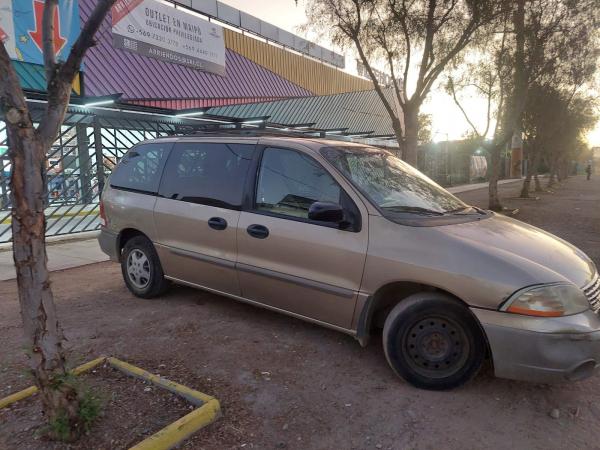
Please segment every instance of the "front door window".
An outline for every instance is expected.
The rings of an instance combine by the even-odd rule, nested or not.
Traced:
[[[315,202],[330,202],[339,204],[342,191],[339,185],[333,178],[316,160],[305,154],[292,150],[285,149],[267,148],[263,154],[256,192],[256,209],[260,211],[297,218],[307,219],[310,206]]]

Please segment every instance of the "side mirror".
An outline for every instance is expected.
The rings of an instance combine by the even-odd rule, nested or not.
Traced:
[[[311,220],[334,223],[339,223],[343,221],[344,217],[344,213],[343,208],[339,204],[328,202],[315,202],[310,205],[308,214],[308,218]]]

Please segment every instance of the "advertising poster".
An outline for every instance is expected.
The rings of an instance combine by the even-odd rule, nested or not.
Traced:
[[[184,11],[154,0],[118,0],[112,8],[113,46],[145,56],[221,75],[225,75],[225,47],[222,27]]]

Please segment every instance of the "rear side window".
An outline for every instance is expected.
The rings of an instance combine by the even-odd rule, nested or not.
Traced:
[[[156,194],[158,191],[162,170],[170,148],[173,143],[154,143],[139,145],[131,149],[121,160],[111,175],[110,180],[111,187],[125,189],[145,193]]]
[[[167,162],[163,179],[160,188],[160,195],[170,199],[232,209],[241,209],[245,181],[255,147],[253,144],[206,143],[185,142],[176,144]]]

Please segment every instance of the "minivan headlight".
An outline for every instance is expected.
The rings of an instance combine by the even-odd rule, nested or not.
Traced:
[[[571,284],[556,283],[558,284],[552,284],[527,288],[516,293],[502,306],[501,310],[511,313],[545,317],[556,317],[576,314],[587,310],[590,306],[588,300],[581,289]]]

